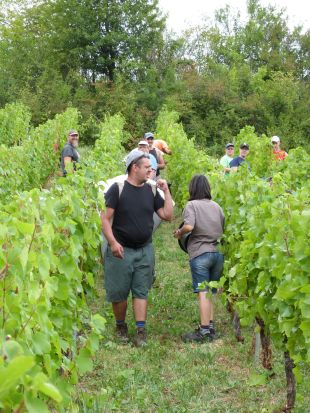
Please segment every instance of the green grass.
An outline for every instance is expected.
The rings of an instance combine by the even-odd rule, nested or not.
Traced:
[[[84,376],[78,388],[80,412],[141,412],[154,413],[167,412],[250,413],[275,412],[285,405],[286,393],[285,377],[281,354],[274,352],[274,366],[275,376],[263,385],[257,386],[250,385],[250,379],[253,374],[263,375],[264,371],[259,362],[255,361],[252,352],[252,329],[244,329],[245,344],[238,343],[234,337],[229,315],[219,296],[216,305],[216,326],[222,337],[212,343],[198,344],[184,344],[180,338],[181,334],[196,327],[199,321],[197,303],[194,295],[191,291],[191,280],[187,255],[180,250],[172,233],[178,222],[162,224],[156,234],[154,241],[156,252],[156,270],[157,278],[149,298],[148,323],[148,345],[143,348],[136,348],[131,345],[121,345],[116,342],[114,336],[114,321],[109,304],[105,302],[104,292],[101,288],[102,280],[97,280],[100,299],[93,304],[97,311],[101,312],[108,320],[106,334],[94,362],[95,367],[93,372]],[[305,386],[301,384],[298,388],[300,395],[297,400],[295,412],[302,413],[309,411],[310,399]],[[130,305],[128,311],[128,322],[132,338],[134,334],[134,322]]]

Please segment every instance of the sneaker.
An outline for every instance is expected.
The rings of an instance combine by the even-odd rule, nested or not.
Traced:
[[[202,331],[200,327],[199,327],[193,332],[186,333],[182,335],[182,340],[185,342],[211,342],[213,339],[210,333],[211,332],[202,333]]]
[[[129,341],[128,332],[128,327],[126,323],[125,323],[121,325],[116,325],[116,335],[117,339],[121,342],[126,343]]]
[[[146,345],[147,343],[147,338],[146,329],[144,328],[137,328],[136,336],[134,342],[134,343],[136,346],[137,347],[142,347]]]

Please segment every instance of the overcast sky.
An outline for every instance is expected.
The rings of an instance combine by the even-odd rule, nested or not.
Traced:
[[[159,0],[159,4],[161,9],[165,14],[168,13],[168,18],[167,22],[168,28],[178,33],[191,25],[196,25],[200,23],[204,17],[213,18],[215,10],[225,6],[226,4],[230,5],[232,9],[240,11],[243,18],[246,16],[246,0]],[[304,29],[309,29],[310,7],[310,0],[261,0],[260,4],[264,6],[270,4],[278,9],[286,8],[286,13],[289,18],[289,27],[292,28],[300,23]]]

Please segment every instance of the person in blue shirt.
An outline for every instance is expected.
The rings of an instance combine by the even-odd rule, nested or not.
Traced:
[[[147,141],[140,141],[138,144],[138,149],[148,154],[150,158],[152,171],[150,178],[153,180],[156,180],[156,175],[158,164],[156,159],[155,156],[150,153],[149,152],[149,145]]]
[[[242,143],[239,148],[239,156],[234,158],[233,159],[230,163],[230,167],[232,171],[237,171],[239,166],[244,162],[246,162],[248,166],[248,169],[250,169],[250,167],[249,163],[246,159],[246,158],[249,153],[249,145],[246,143]]]

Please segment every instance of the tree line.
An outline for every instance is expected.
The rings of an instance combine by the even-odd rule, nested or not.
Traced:
[[[59,0],[37,1],[17,0],[13,1],[0,0],[0,107],[18,100],[29,107],[34,125],[40,124],[70,106],[77,107],[83,116],[81,135],[85,143],[92,144],[99,133],[96,126],[106,113],[122,112],[126,120],[126,128],[135,138],[155,127],[155,120],[163,105],[178,112],[188,135],[195,136],[198,143],[212,154],[221,152],[224,142],[232,140],[245,125],[254,126],[257,134],[280,135],[285,149],[301,145],[308,148],[310,127],[309,102],[310,32],[302,27],[289,28],[286,13],[271,6],[263,7],[258,0],[249,0],[247,4],[247,17],[244,21],[227,6],[217,11],[214,16],[197,27],[188,28],[180,36],[166,31],[166,19],[155,0]]]

